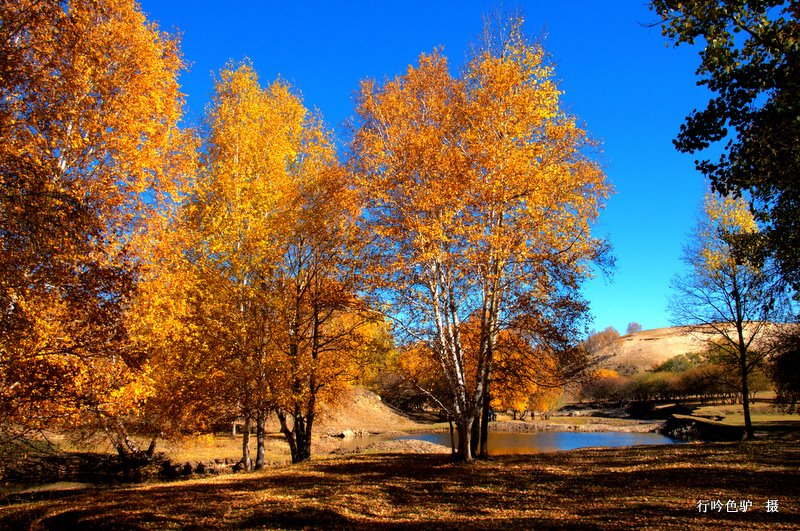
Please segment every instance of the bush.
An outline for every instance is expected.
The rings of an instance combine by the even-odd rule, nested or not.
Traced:
[[[626,331],[626,335],[635,334],[633,333],[641,332],[643,328],[642,329],[642,325],[636,322],[632,322],[627,325]]]
[[[800,408],[796,407],[800,400],[800,348],[795,348],[799,345],[796,344],[794,348],[786,349],[771,360],[770,374],[776,387],[776,392],[777,400],[784,410],[790,413],[800,412]]]

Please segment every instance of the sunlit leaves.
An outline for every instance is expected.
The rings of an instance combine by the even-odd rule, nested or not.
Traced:
[[[762,362],[774,345],[775,328],[770,322],[783,322],[787,315],[786,293],[775,272],[773,262],[754,253],[740,253],[741,244],[748,245],[758,233],[754,219],[743,199],[719,198],[709,193],[705,199],[703,211],[690,243],[684,248],[684,261],[688,270],[673,282],[675,296],[671,302],[672,313],[679,322],[688,326],[694,333],[705,337],[710,349],[716,353],[715,361],[720,362],[733,376],[741,393],[747,436],[753,438],[753,430],[749,409],[748,377]]]
[[[0,122],[3,189],[2,335],[3,388],[36,405],[63,403],[65,417],[82,408],[110,418],[137,413],[155,429],[202,430],[221,420],[280,412],[287,440],[301,446],[309,443],[316,401],[334,396],[354,370],[353,360],[371,359],[371,350],[389,342],[383,321],[367,306],[365,282],[388,304],[405,340],[432,354],[452,396],[448,409],[465,424],[479,409],[495,352],[501,361],[501,331],[511,331],[525,343],[523,351],[542,361],[551,351],[542,336],[565,338],[586,311],[577,289],[603,251],[590,229],[610,189],[594,157],[594,146],[576,120],[561,110],[553,68],[541,47],[526,41],[516,21],[499,49],[475,54],[458,77],[440,52],[420,56],[419,65],[383,85],[363,82],[348,169],[341,164],[334,139],[289,83],[279,80],[262,87],[251,63],[231,64],[219,73],[201,131],[178,130],[181,104],[176,77],[181,64],[176,41],[148,23],[132,0],[104,0],[97,2],[20,2],[3,7]],[[555,368],[543,362],[533,368],[540,375]],[[292,453],[302,461],[311,447]]]
[[[153,261],[139,291],[142,341],[149,342],[162,367],[161,407],[170,418],[201,418],[203,409],[207,421],[240,417],[264,420],[272,410],[293,418],[298,446],[306,436],[309,443],[316,401],[335,395],[352,372],[347,357],[363,349],[370,336],[364,304],[354,295],[359,265],[353,250],[360,245],[353,222],[358,204],[336,155],[335,145],[319,118],[306,110],[297,92],[280,80],[263,88],[250,63],[230,64],[218,76],[212,101],[208,109],[197,176],[186,183],[180,205],[151,222],[152,234],[162,242],[151,249]]]
[[[171,174],[181,163],[174,156],[183,136],[176,127],[182,110],[177,78],[182,63],[176,40],[148,22],[134,2],[125,0],[57,2],[4,2],[0,8],[0,72],[0,219],[0,302],[3,306],[0,333],[0,371],[4,415],[18,426],[47,427],[62,419],[71,421],[87,412],[100,416],[135,410],[147,393],[146,369],[138,352],[128,348],[123,313],[133,285],[136,260],[129,246],[150,206],[173,191]]]
[[[547,307],[571,299],[579,305],[576,289],[589,270],[587,265],[601,255],[601,244],[590,236],[591,225],[610,190],[601,171],[591,157],[592,144],[574,119],[560,110],[553,73],[540,46],[526,42],[517,20],[500,49],[474,55],[462,76],[454,77],[440,52],[420,56],[419,65],[380,86],[371,81],[363,82],[357,110],[359,121],[351,148],[351,161],[365,208],[364,227],[372,236],[372,259],[368,269],[374,284],[393,306],[407,340],[426,344],[442,369],[442,376],[452,394],[451,412],[458,423],[466,426],[479,408],[491,358],[492,344],[501,328],[513,326],[518,316],[535,314],[531,321],[546,320]],[[470,317],[479,321],[475,373],[468,374],[461,324]]]

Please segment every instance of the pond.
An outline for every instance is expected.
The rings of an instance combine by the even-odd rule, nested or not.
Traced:
[[[682,443],[683,441],[662,435],[653,433],[605,432],[573,432],[544,432],[522,433],[490,432],[488,444],[489,455],[525,454],[567,450],[589,447],[613,447],[668,444]],[[450,437],[449,432],[422,432],[400,437],[395,440],[421,440],[443,445],[450,447]]]

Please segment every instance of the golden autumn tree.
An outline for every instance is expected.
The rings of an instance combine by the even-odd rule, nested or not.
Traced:
[[[148,226],[140,235],[137,252],[143,263],[139,269],[137,287],[126,315],[132,344],[146,357],[149,371],[151,392],[139,412],[139,431],[171,438],[194,432],[207,432],[217,425],[235,420],[237,413],[234,396],[235,378],[230,373],[230,363],[221,333],[226,332],[225,309],[221,297],[210,298],[206,295],[217,287],[208,283],[214,281],[186,259],[187,238],[190,234],[185,217],[187,196],[180,201],[162,207],[148,219]]]
[[[438,52],[420,57],[419,65],[380,86],[368,80],[362,84],[357,111],[359,120],[353,137],[351,162],[364,205],[364,223],[373,243],[370,277],[378,294],[385,298],[407,340],[424,344],[437,363],[450,394],[449,407],[458,429],[460,460],[473,458],[472,427],[480,417],[491,372],[493,353],[499,331],[527,314],[546,318],[554,307],[572,308],[577,319],[584,309],[577,291],[592,262],[602,255],[602,243],[591,237],[591,225],[610,189],[601,170],[591,158],[591,146],[584,131],[559,107],[559,93],[542,47],[527,42],[517,20],[501,46],[476,54],[460,77],[451,76],[446,59]],[[475,354],[466,354],[460,325],[468,318],[478,319],[479,337]],[[475,357],[474,374],[467,374],[466,359]]]
[[[305,461],[311,458],[311,439],[318,401],[335,398],[343,383],[352,373],[352,365],[372,341],[378,318],[356,294],[361,283],[359,250],[364,246],[356,229],[357,201],[346,173],[338,161],[334,144],[318,119],[309,115],[304,123],[303,133],[298,139],[297,156],[290,168],[291,188],[294,195],[282,215],[287,223],[280,240],[280,261],[274,269],[270,286],[275,298],[276,324],[271,344],[279,356],[279,370],[283,386],[275,408],[284,436],[289,444],[293,463]]]
[[[774,261],[763,255],[744,253],[741,248],[757,240],[758,226],[744,199],[729,197],[723,199],[709,192],[704,199],[703,210],[692,236],[692,241],[684,249],[683,260],[688,269],[683,275],[674,277],[672,288],[676,292],[669,306],[674,319],[707,345],[709,361],[721,366],[732,376],[733,386],[740,393],[747,438],[754,438],[754,433],[750,411],[750,381],[778,345],[777,341],[780,331],[773,324],[785,322],[790,315],[787,292],[779,279]]]
[[[559,360],[553,351],[542,346],[534,347],[519,334],[512,330],[503,330],[497,335],[494,352],[491,402],[492,406],[499,409],[509,409],[524,416],[528,412],[548,412],[562,394],[564,382],[563,374],[559,369]]]
[[[121,415],[136,409],[148,392],[144,359],[128,347],[122,314],[134,284],[136,260],[127,245],[148,204],[170,189],[167,175],[173,168],[173,157],[181,136],[176,126],[182,112],[177,76],[182,63],[176,39],[158,30],[132,0],[69,1],[19,1],[2,3],[0,10],[0,270],[0,384],[4,432],[74,423],[90,414],[112,433],[121,453],[126,451],[124,438],[115,427]]]
[[[251,469],[250,440],[251,425],[255,424],[258,437],[256,467],[263,466],[264,426],[268,415],[274,406],[278,391],[273,385],[277,364],[271,342],[274,331],[274,296],[271,286],[274,270],[282,258],[280,246],[282,235],[291,223],[285,216],[286,206],[294,200],[291,184],[290,169],[298,157],[298,140],[302,134],[305,110],[286,84],[278,82],[263,89],[252,66],[245,63],[228,67],[220,73],[206,118],[206,130],[198,174],[189,186],[178,225],[183,237],[182,252],[183,264],[174,264],[164,275],[183,271],[190,281],[191,288],[183,292],[186,308],[181,324],[181,334],[172,344],[181,346],[183,362],[191,366],[202,363],[209,367],[218,367],[226,376],[215,389],[219,402],[228,402],[244,420],[243,466]]]
[[[311,436],[318,399],[336,391],[351,369],[342,356],[359,348],[367,318],[360,313],[364,305],[354,296],[357,267],[352,251],[357,243],[353,220],[356,204],[345,173],[337,161],[334,144],[318,118],[309,113],[288,84],[278,81],[262,88],[253,67],[246,63],[225,68],[220,74],[207,115],[207,126],[198,178],[191,182],[177,227],[181,228],[183,264],[162,272],[162,283],[176,273],[188,279],[180,293],[186,300],[181,308],[180,337],[165,337],[166,344],[178,348],[187,367],[207,366],[208,372],[190,370],[187,383],[213,380],[219,400],[228,402],[244,422],[243,465],[251,468],[249,433],[254,422],[257,435],[256,469],[264,465],[265,423],[269,414],[277,413],[294,462],[309,460]]]

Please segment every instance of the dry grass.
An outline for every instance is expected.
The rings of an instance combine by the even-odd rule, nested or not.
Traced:
[[[602,366],[613,369],[620,365],[630,365],[641,371],[648,370],[676,355],[694,352],[702,352],[705,348],[705,344],[689,334],[687,329],[678,327],[648,330],[623,336],[620,342],[605,348],[598,353],[602,356],[611,356],[608,360],[604,362]]]
[[[174,441],[163,441],[159,448],[173,463],[193,462],[207,462],[220,459],[226,459],[233,462],[238,461],[242,455],[242,438],[239,434],[235,439],[227,435],[212,435],[208,434],[195,437],[187,437]],[[271,434],[267,437],[266,446],[266,461],[283,464],[289,461],[289,453],[288,446],[281,434]],[[251,439],[251,452],[255,458],[255,438],[254,435]]]
[[[20,529],[109,528],[142,529],[189,528],[318,528],[402,527],[407,528],[688,528],[797,529],[800,521],[800,451],[795,440],[600,449],[497,458],[468,465],[452,464],[446,455],[365,455],[277,468],[258,473],[188,481],[79,491],[27,493],[12,496],[0,503],[0,528]],[[699,499],[751,500],[754,506],[748,513],[699,513],[695,505]],[[778,499],[779,513],[767,513],[764,506],[768,499]]]
[[[800,415],[783,413],[770,400],[751,403],[751,419],[756,432],[781,433],[800,432]],[[718,419],[723,424],[734,426],[744,426],[744,418],[741,404],[703,406],[695,409],[692,415]]]

